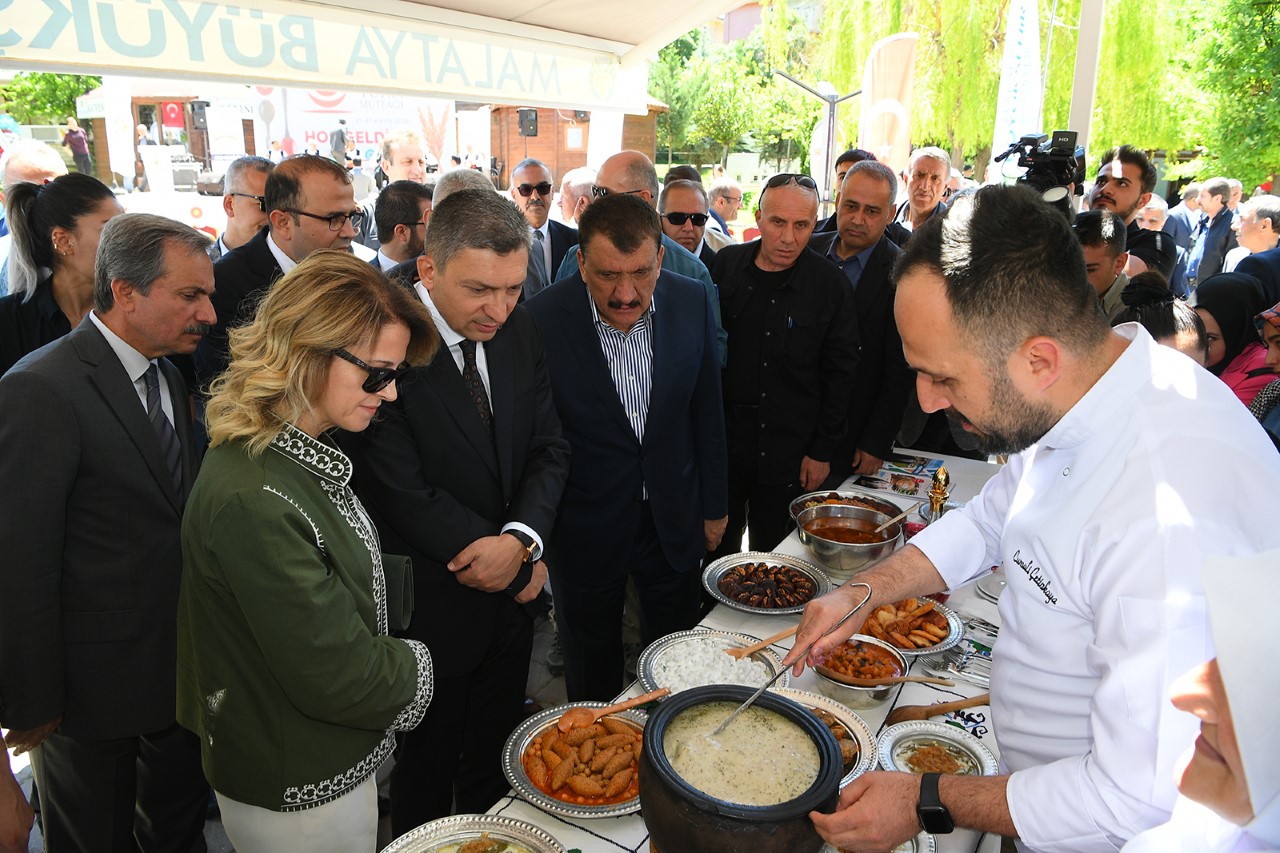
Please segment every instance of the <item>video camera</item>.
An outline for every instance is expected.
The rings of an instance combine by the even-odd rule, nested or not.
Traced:
[[[1082,196],[1085,177],[1085,159],[1083,147],[1077,146],[1077,132],[1061,129],[1052,134],[1052,139],[1046,134],[1025,135],[994,159],[998,164],[1018,152],[1017,166],[1024,170],[1023,174],[1015,179],[1017,183],[1025,185],[1041,194],[1045,201],[1060,209],[1069,219],[1073,219],[1073,206],[1068,195],[1068,186],[1073,184],[1073,195]]]

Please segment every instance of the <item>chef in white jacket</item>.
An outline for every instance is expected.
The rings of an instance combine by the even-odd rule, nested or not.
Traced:
[[[1194,720],[1167,704],[1168,687],[1178,675],[1212,656],[1199,570],[1206,555],[1255,553],[1280,546],[1280,526],[1260,508],[1273,505],[1280,462],[1264,433],[1221,382],[1175,350],[1159,346],[1136,323],[1109,329],[1087,284],[1082,256],[1064,217],[1024,188],[992,186],[962,199],[915,234],[897,264],[895,315],[923,408],[947,411],[991,453],[1015,454],[978,497],[917,535],[909,545],[856,578],[872,585],[870,606],[960,586],[1002,564],[1009,583],[999,602],[1002,630],[993,654],[992,715],[1003,771],[996,777],[934,777],[900,773],[867,773],[844,790],[836,814],[811,816],[821,835],[844,850],[886,850],[924,829],[937,833],[961,826],[1018,838],[1021,850],[1114,851],[1136,833],[1166,820],[1177,794],[1171,780],[1175,761],[1194,731]],[[864,596],[860,589],[845,586],[807,606],[794,649],[805,649]],[[851,634],[854,621],[813,647],[810,663]]]

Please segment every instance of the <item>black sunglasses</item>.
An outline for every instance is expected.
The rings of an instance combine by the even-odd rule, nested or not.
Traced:
[[[543,182],[536,184],[519,184],[516,188],[520,195],[527,198],[536,192],[538,195],[543,196],[549,195],[552,191],[552,185],[547,182]]]
[[[266,206],[265,197],[261,196],[238,192],[230,192],[228,195],[247,198],[255,200],[262,211],[266,213]]]
[[[642,189],[627,191],[620,193],[613,193],[608,188],[598,185],[592,185],[592,195],[596,198],[603,198],[611,194],[639,194],[647,191]]]
[[[781,187],[794,181],[799,186],[806,189],[817,190],[817,185],[815,180],[811,177],[804,174],[790,173],[779,173],[768,180],[765,185],[765,189]]]
[[[690,219],[695,227],[703,227],[709,219],[708,214],[698,213],[688,213],[672,212],[661,215],[675,227],[680,227],[684,225]]]
[[[287,208],[280,208],[284,211],[296,215],[304,216],[326,222],[330,231],[340,231],[349,219],[353,229],[358,231],[366,216],[363,211],[357,210],[346,213],[337,213],[329,215],[318,215],[295,209]]]
[[[361,386],[366,393],[373,394],[381,391],[393,382],[398,380],[411,368],[404,366],[395,368],[377,367],[372,367],[344,349],[338,349],[333,352],[334,355],[366,371],[370,376]]]

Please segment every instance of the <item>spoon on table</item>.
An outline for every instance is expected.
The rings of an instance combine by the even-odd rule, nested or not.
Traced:
[[[929,676],[912,675],[877,678],[859,678],[846,675],[821,664],[814,666],[815,671],[834,681],[852,686],[867,687],[886,686],[899,683],[924,683],[942,686],[954,686],[954,682],[945,679]]]
[[[575,707],[568,710],[561,716],[556,727],[562,732],[567,732],[574,728],[584,728],[592,725],[602,717],[642,705],[646,703],[665,696],[671,693],[670,688],[660,688],[651,692],[608,706],[601,708]]]
[[[725,649],[726,654],[740,660],[762,649],[797,633],[799,624],[779,632],[772,636],[747,647]]]
[[[882,532],[892,525],[906,518],[913,511],[918,507],[910,507],[901,513],[882,524],[873,531],[873,533],[878,533]]]
[[[890,712],[886,719],[886,725],[894,725],[901,722],[923,720],[955,711],[989,704],[990,698],[990,693],[985,693],[965,699],[930,705],[915,705],[903,706],[896,708]]]

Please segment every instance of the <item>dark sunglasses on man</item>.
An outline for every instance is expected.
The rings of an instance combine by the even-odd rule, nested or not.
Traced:
[[[537,184],[530,184],[526,183],[518,185],[516,189],[521,196],[527,198],[536,192],[540,196],[548,196],[552,191],[552,185],[547,182],[542,182]]]
[[[333,352],[334,355],[366,371],[370,377],[360,386],[366,393],[373,394],[380,392],[394,381],[399,381],[409,369],[408,365],[395,368],[374,367],[367,364],[344,349],[338,349]]]
[[[793,182],[800,187],[811,190],[817,191],[817,185],[815,180],[808,175],[795,173],[780,173],[768,179],[761,191],[761,195],[768,189],[781,187]]]
[[[695,227],[704,227],[709,218],[708,214],[700,213],[692,213],[672,212],[661,215],[671,224],[676,227],[681,227],[690,219]]]

